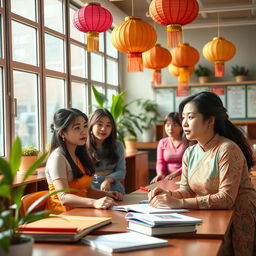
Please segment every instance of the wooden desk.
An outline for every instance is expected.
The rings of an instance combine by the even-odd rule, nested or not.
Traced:
[[[221,245],[222,241],[220,240],[198,239],[172,239],[168,238],[169,246],[160,248],[138,250],[130,252],[120,253],[115,253],[111,254],[111,255],[116,256],[165,256],[169,255],[176,256],[206,256],[216,256]],[[98,250],[82,244],[78,242],[74,244],[40,243],[35,243],[34,246],[33,256],[68,256],[72,255],[77,256],[105,256],[110,254],[103,251]]]

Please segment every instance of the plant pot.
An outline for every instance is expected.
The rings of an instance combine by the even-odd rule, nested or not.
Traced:
[[[125,148],[127,153],[136,153],[137,151],[136,145],[136,141],[132,141],[126,140],[124,141],[125,143]]]
[[[236,83],[237,82],[239,82],[246,81],[247,77],[243,75],[237,75],[239,76],[235,76]]]
[[[150,142],[154,141],[154,129],[153,127],[147,130],[143,130],[142,137],[142,142]]]
[[[209,81],[209,77],[207,76],[201,76],[197,79],[199,79],[199,83],[204,84],[208,82]]]
[[[11,244],[9,248],[9,252],[7,253],[5,253],[0,247],[0,255],[7,256],[15,256],[19,255],[26,256],[32,256],[34,240],[32,237],[24,235],[22,235],[23,240],[21,243],[15,244]]]
[[[19,173],[21,174],[26,172],[32,164],[36,161],[38,157],[36,156],[22,156],[21,158],[21,162],[19,170],[20,171]],[[38,173],[36,172],[36,171],[32,173],[34,174]]]

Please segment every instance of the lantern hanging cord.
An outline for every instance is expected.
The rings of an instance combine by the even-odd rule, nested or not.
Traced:
[[[132,16],[134,16],[134,0],[132,0]]]
[[[220,31],[219,18],[219,11],[217,14],[217,19],[218,31],[217,32],[219,38],[220,35]]]

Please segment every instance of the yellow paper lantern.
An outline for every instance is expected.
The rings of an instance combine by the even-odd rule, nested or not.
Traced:
[[[155,29],[149,24],[143,21],[138,17],[130,16],[125,18],[125,21],[117,25],[113,30],[111,34],[111,41],[115,48],[121,52],[129,54],[128,55],[127,71],[130,72],[143,71],[142,58],[142,52],[148,51],[150,49],[155,45],[157,39],[157,35]]]
[[[233,58],[236,52],[236,48],[233,43],[221,37],[214,37],[212,41],[208,42],[203,48],[203,54],[206,59],[215,63],[215,77],[223,77],[224,73],[224,62],[228,61]]]

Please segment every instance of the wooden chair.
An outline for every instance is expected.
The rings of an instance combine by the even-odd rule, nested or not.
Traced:
[[[50,192],[48,191],[37,191],[39,192],[34,192],[26,195],[22,197],[22,205],[20,211],[20,213],[23,217],[25,214],[25,213],[27,210],[32,204],[34,202],[39,198],[43,196],[48,193]],[[45,204],[46,206],[47,199],[45,199],[34,208],[33,212],[35,212],[40,211],[45,209]]]

